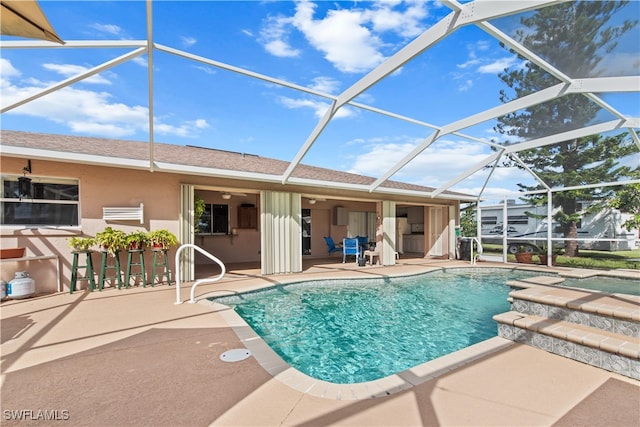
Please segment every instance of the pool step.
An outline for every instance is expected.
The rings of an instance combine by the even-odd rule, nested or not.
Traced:
[[[597,293],[547,286],[510,282],[512,286],[524,288],[509,293],[512,311],[494,316],[498,326],[499,336],[514,341],[527,344],[550,352],[640,380],[640,297],[616,294]]]
[[[640,296],[591,292],[565,288],[532,285],[530,282],[507,282],[511,287],[523,287],[523,289],[515,290],[510,292],[511,309],[520,313],[548,318],[596,328],[632,337],[640,337]]]

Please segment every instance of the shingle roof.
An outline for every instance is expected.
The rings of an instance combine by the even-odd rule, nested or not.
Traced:
[[[91,137],[36,133],[20,131],[0,130],[0,146],[11,146],[65,153],[101,156],[134,160],[149,160],[149,143],[145,142]],[[183,146],[154,142],[154,161],[185,166],[212,168],[240,172],[282,175],[288,166],[289,162],[250,154],[190,146]],[[368,185],[374,182],[376,178],[324,168],[300,164],[291,175],[297,178],[344,183],[358,185]],[[383,187],[409,191],[431,192],[433,188],[389,180],[384,183]],[[450,195],[469,196],[459,193],[445,192]]]

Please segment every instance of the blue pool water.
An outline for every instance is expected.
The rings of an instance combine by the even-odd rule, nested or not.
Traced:
[[[580,279],[567,279],[559,286],[582,288],[582,289],[593,290],[612,293],[620,293],[632,295],[640,295],[640,281],[636,280],[628,279],[605,277],[595,277]]]
[[[312,377],[336,383],[353,383],[373,380],[387,376],[474,344],[497,335],[497,326],[491,316],[509,310],[507,281],[524,277],[531,277],[531,273],[494,270],[484,271],[462,269],[436,272],[404,278],[363,280],[308,282],[275,287],[262,291],[215,299],[215,301],[232,306],[259,335],[290,365]]]

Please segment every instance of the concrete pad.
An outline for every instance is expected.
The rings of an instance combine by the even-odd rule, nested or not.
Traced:
[[[177,288],[164,285],[151,288],[110,289],[92,293],[58,294],[0,304],[2,403],[3,414],[37,410],[68,411],[69,417],[63,425],[94,426],[198,426],[343,425],[376,426],[403,425],[553,425],[569,414],[575,421],[586,415],[593,426],[613,420],[622,425],[640,425],[640,415],[634,410],[640,382],[523,345],[482,342],[486,353],[451,359],[453,363],[435,363],[432,368],[414,369],[411,376],[399,382],[410,387],[393,390],[394,394],[368,383],[324,389],[324,398],[287,386],[275,378],[252,357],[233,363],[221,362],[220,354],[246,345],[227,324],[226,309],[208,304],[175,304]],[[247,271],[214,285],[202,285],[197,294],[228,292],[270,286],[281,281],[297,281],[312,278],[347,278],[415,274],[436,269],[462,267],[469,263],[442,260],[402,259],[402,266],[358,269],[354,265],[344,266],[340,262],[310,268],[302,274],[260,278]],[[611,411],[591,411],[590,407],[604,407],[613,395],[628,410],[611,419]],[[4,417],[2,425],[47,425],[40,420],[22,421]],[[183,301],[190,297],[187,285],[178,293]],[[287,369],[280,365],[274,375]],[[345,400],[348,395],[360,400]]]

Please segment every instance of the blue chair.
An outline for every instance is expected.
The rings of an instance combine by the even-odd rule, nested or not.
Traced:
[[[346,255],[354,255],[356,258],[356,264],[363,253],[362,252],[357,238],[344,238],[343,241],[343,264],[346,260]]]
[[[328,247],[328,252],[330,256],[333,252],[341,252],[342,250],[342,248],[336,246],[335,243],[331,237],[324,237],[325,241],[326,242]]]
[[[364,236],[356,236],[357,241],[358,239],[358,244],[360,248],[361,253],[362,253],[367,249],[368,243],[368,237]]]

